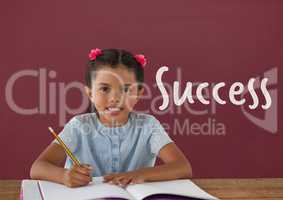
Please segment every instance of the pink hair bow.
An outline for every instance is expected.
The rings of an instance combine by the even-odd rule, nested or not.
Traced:
[[[92,49],[89,54],[89,59],[93,61],[94,60],[95,60],[97,56],[101,55],[102,53],[101,49],[97,48],[96,49]]]
[[[139,62],[142,66],[142,67],[146,67],[145,66],[147,62],[147,61],[144,55],[140,54],[134,56],[138,63]]]

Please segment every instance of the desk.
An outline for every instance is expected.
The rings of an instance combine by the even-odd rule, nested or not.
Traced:
[[[206,191],[211,194],[223,200],[283,200],[283,178],[272,178],[268,179],[193,179],[193,182]],[[0,180],[0,200],[18,200],[19,198],[21,180]]]

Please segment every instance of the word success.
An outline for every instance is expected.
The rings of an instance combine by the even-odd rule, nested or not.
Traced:
[[[195,103],[193,96],[193,82],[187,82],[185,89],[182,96],[180,90],[180,84],[178,81],[174,81],[173,86],[173,100],[175,105],[179,106],[183,104],[186,100],[191,104]],[[235,82],[230,86],[229,91],[229,99],[231,103],[238,106],[245,104],[246,100],[243,96],[245,91],[245,87],[243,83],[239,82]],[[166,66],[162,66],[164,67],[160,67],[156,74],[156,82],[158,89],[159,89],[163,99],[163,103],[159,108],[160,110],[164,110],[168,107],[169,103],[169,95],[162,81],[162,75],[170,69]],[[265,99],[265,104],[261,105],[262,109],[266,110],[271,107],[272,102],[271,97],[267,89],[267,84],[268,78],[263,78],[260,83],[260,89]],[[255,93],[254,82],[257,80],[254,78],[250,78],[247,85],[247,89],[249,93],[252,98],[252,104],[248,106],[251,109],[256,109],[259,104],[259,99],[256,92]],[[203,82],[197,85],[195,97],[204,105],[210,104],[210,100],[206,99],[203,95],[203,91],[209,87],[209,82]],[[212,85],[212,96],[215,101],[222,105],[227,103],[224,99],[219,96],[219,90],[227,85],[223,82],[220,82]],[[237,98],[235,97],[240,96]]]

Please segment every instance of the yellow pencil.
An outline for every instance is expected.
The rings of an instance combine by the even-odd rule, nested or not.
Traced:
[[[54,131],[51,127],[48,127],[49,130],[56,139],[64,149],[65,151],[76,165],[80,166],[80,163],[78,159],[76,159],[76,158],[65,144],[61,139]]]

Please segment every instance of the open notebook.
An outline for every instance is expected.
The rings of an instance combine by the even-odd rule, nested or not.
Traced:
[[[56,200],[60,199],[77,200],[85,200],[107,198],[117,198],[134,200],[151,199],[196,199],[217,200],[217,198],[212,196],[201,189],[188,179],[176,180],[170,181],[154,182],[130,185],[124,188],[106,183],[103,183],[103,177],[94,177],[92,182],[86,186],[75,188],[70,188],[63,185],[47,181],[39,181],[39,185],[41,194],[44,200]]]

